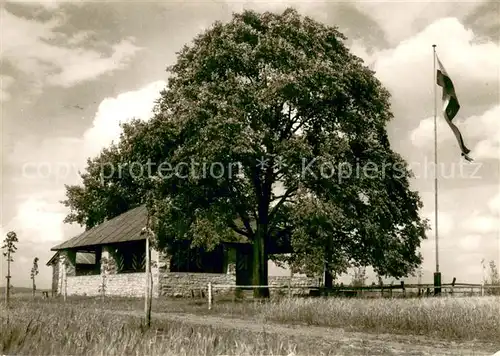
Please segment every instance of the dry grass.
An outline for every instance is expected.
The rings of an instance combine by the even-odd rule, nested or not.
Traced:
[[[107,298],[104,302],[97,298],[69,298],[65,304],[61,299],[32,300],[22,298],[13,301],[11,310],[0,309],[0,353],[5,354],[86,354],[205,355],[219,355],[264,354],[269,355],[310,354],[310,350],[314,350],[314,354],[331,354],[332,345],[324,344],[321,340],[293,338],[272,334],[238,331],[215,327],[198,326],[154,320],[151,330],[142,329],[139,318],[112,315],[108,313],[101,313],[95,309],[112,310],[142,310],[144,305],[141,299]],[[473,297],[469,298],[379,299],[286,299],[264,303],[241,302],[237,303],[217,301],[211,311],[207,310],[206,300],[153,300],[153,311],[171,313],[208,314],[239,318],[258,319],[285,324],[301,324],[330,327],[340,327],[346,330],[394,334],[423,335],[445,340],[462,341],[476,340],[500,346],[500,297]]]
[[[233,318],[247,318],[258,319],[285,324],[301,324],[330,327],[339,327],[346,330],[382,333],[424,335],[449,340],[471,340],[500,341],[500,297],[495,296],[488,297],[436,298],[389,299],[296,298],[276,300],[265,303],[220,301],[216,300],[211,311],[207,310],[207,300],[165,299],[155,299],[152,306],[153,312],[174,313],[186,313],[200,315],[216,315]],[[144,301],[140,299],[120,298],[106,298],[103,303],[99,298],[75,298],[68,298],[67,304],[89,309],[102,308],[109,310],[144,310]],[[57,307],[61,304],[60,299],[51,299],[42,302]]]
[[[341,327],[347,330],[355,330],[385,333],[424,335],[443,339],[456,340],[480,340],[500,342],[500,297],[472,297],[468,298],[438,298],[404,299],[292,299],[276,303],[272,302],[259,307],[259,311],[266,320],[284,323],[298,323],[318,326]]]
[[[73,305],[60,305],[56,308],[35,303],[29,309],[24,302],[25,308],[12,308],[8,310],[0,309],[0,353],[5,354],[70,355],[221,355],[225,354],[238,355],[248,354],[287,355],[293,352],[300,352],[296,345],[304,345],[303,341],[290,339],[264,333],[252,333],[219,329],[215,327],[191,326],[180,323],[153,322],[151,329],[144,329],[139,318],[111,315],[79,308]],[[307,353],[307,347],[302,347],[302,353]]]

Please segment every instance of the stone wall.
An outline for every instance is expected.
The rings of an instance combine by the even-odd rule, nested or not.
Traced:
[[[268,282],[270,286],[289,286],[291,283],[291,286],[308,287],[319,287],[319,279],[317,278],[298,275],[292,277],[291,282],[289,276],[268,276]],[[309,288],[291,288],[292,295],[309,295]],[[274,293],[272,288],[271,292],[272,294],[281,294],[283,295],[289,293],[288,288],[284,288],[282,289],[274,289]]]
[[[123,274],[116,274],[100,275],[78,276],[68,276],[67,281],[67,295],[92,296],[100,296],[104,279],[104,291],[106,296],[137,297],[144,297],[146,273],[125,273]],[[186,273],[174,273],[170,272],[159,275],[153,273],[153,296],[176,297],[206,297],[207,293],[207,287],[209,282],[216,284],[235,284],[235,276],[228,274]],[[219,290],[219,294],[225,291]]]
[[[100,296],[103,289],[103,281],[104,283],[104,294],[107,296],[134,297],[140,297],[144,296],[145,288],[145,273],[126,273],[122,274],[95,275],[81,276],[68,276],[67,281],[67,295],[94,296]]]
[[[119,296],[126,297],[131,297],[144,296],[145,292],[146,273],[125,273],[123,274],[118,274],[110,275],[106,276],[106,286],[105,291],[107,295]]]
[[[159,296],[178,297],[204,297],[207,295],[208,283],[226,285],[235,285],[236,280],[236,276],[232,274],[192,273],[169,272],[159,275]],[[228,289],[214,289],[214,295],[220,294],[228,292]]]
[[[58,291],[58,285],[60,268],[58,260],[57,262],[52,265],[52,281],[51,290],[52,296],[53,296],[57,295]]]
[[[158,274],[153,272],[153,297],[207,297],[207,291],[208,283],[219,285],[235,285],[236,279],[234,274],[189,273],[167,272]],[[123,274],[106,274],[104,277],[104,291],[106,296],[137,297],[143,297],[145,285],[145,273],[125,273]],[[67,291],[68,295],[94,296],[100,296],[102,291],[103,279],[103,275],[92,275],[88,276],[68,276],[67,281]],[[318,286],[318,279],[299,276],[292,277],[292,286]],[[269,276],[269,285],[276,286],[280,285],[286,287],[289,285],[289,277],[285,276]],[[234,288],[213,288],[214,296],[233,293]],[[307,295],[309,292],[309,288],[292,288],[292,295],[303,294]],[[271,293],[275,295],[284,294],[288,294],[288,288],[283,288],[282,290],[272,289]]]
[[[76,272],[75,268],[76,266],[76,251],[68,250],[64,250],[66,251],[60,251],[59,256],[59,262],[64,269],[65,267],[65,274],[68,276],[75,276]]]
[[[101,295],[100,290],[102,283],[103,279],[101,275],[90,275],[86,276],[67,276],[67,295],[69,296],[73,295],[84,296],[96,296]]]
[[[54,271],[54,279],[58,281],[56,291],[60,294],[64,293],[64,277],[67,276],[67,295],[78,295],[97,296],[102,295],[103,288],[105,296],[144,297],[146,273],[117,273],[115,249],[108,246],[103,246],[102,253],[101,275],[75,276],[75,253],[65,251],[61,254],[64,258],[68,273],[64,273],[64,264],[61,260],[58,267]],[[207,297],[208,282],[218,285],[236,285],[236,273],[234,264],[229,265],[226,273],[203,273],[169,272],[169,256],[152,249],[151,258],[151,268],[153,284],[153,297]],[[318,279],[297,275],[291,281],[292,286],[319,286]],[[286,287],[290,284],[290,276],[269,276],[269,284],[273,286],[280,285]],[[213,288],[214,296],[233,293],[235,288]],[[309,288],[292,288],[292,294],[309,294]],[[280,290],[272,289],[271,294],[288,294],[288,287]]]

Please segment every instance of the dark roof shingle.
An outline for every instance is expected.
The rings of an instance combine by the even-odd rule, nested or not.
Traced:
[[[129,241],[142,240],[146,238],[141,234],[141,230],[146,226],[147,218],[147,209],[145,205],[141,205],[99,225],[92,228],[50,249],[54,251],[79,247],[91,246]]]

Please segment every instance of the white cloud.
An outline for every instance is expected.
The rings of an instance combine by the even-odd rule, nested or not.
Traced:
[[[73,36],[67,36],[55,30],[64,22],[58,18],[45,22],[39,22],[16,16],[2,8],[0,12],[2,19],[2,29],[1,33],[2,47],[1,58],[25,73],[49,84],[67,87],[89,80],[95,79],[106,73],[110,73],[128,64],[140,48],[134,45],[131,38],[124,39],[118,44],[111,46],[112,54],[107,57],[96,51],[82,48],[75,48],[75,39],[84,40],[79,32]]]
[[[114,98],[106,98],[100,104],[91,128],[86,131],[83,137],[86,156],[97,154],[100,149],[108,145],[113,141],[118,141],[121,132],[120,123],[128,122],[134,118],[143,120],[147,120],[152,117],[152,109],[156,100],[159,98],[159,92],[166,87],[165,81],[156,81],[138,90],[123,93]]]
[[[123,93],[113,98],[105,98],[100,104],[92,126],[79,138],[61,137],[40,142],[33,137],[19,141],[5,163],[19,167],[26,163],[30,164],[29,169],[16,177],[17,189],[26,193],[17,196],[18,204],[16,204],[14,217],[6,225],[0,226],[1,237],[11,230],[17,231],[19,240],[25,245],[22,250],[35,246],[44,250],[36,253],[41,258],[48,257],[50,247],[83,231],[80,226],[64,224],[63,221],[68,211],[59,201],[65,198],[64,184],[80,184],[79,170],[84,170],[87,157],[94,156],[103,148],[109,145],[112,140],[118,140],[120,133],[119,123],[129,121],[134,117],[145,121],[152,117],[151,111],[160,91],[165,88],[166,82],[157,81],[136,90]],[[28,275],[29,269],[21,273]]]
[[[436,2],[432,0],[424,0],[416,2],[409,2],[405,0],[393,0],[384,2],[364,1],[352,2],[354,6],[367,15],[373,18],[384,31],[388,41],[393,44],[397,44],[412,35],[414,32],[440,18],[447,16],[452,16],[460,18],[465,15],[478,6],[478,2],[483,2],[487,0],[481,0],[474,2],[458,2],[448,1]]]
[[[479,249],[480,249],[482,241],[482,236],[480,235],[474,234],[476,235],[469,235],[462,237],[459,241],[459,246],[462,250],[467,251],[475,251]]]
[[[61,137],[53,139],[47,139],[41,142],[33,138],[19,142],[9,156],[9,163],[18,167],[23,165],[24,169],[17,181],[18,187],[27,186],[38,193],[18,197],[21,201],[17,207],[15,216],[7,225],[18,232],[25,239],[33,239],[33,241],[57,241],[71,237],[64,231],[74,231],[75,227],[69,227],[62,222],[67,213],[66,209],[58,202],[64,198],[65,192],[63,188],[63,184],[76,184],[80,182],[78,170],[83,171],[86,165],[86,158],[96,156],[101,149],[109,145],[113,140],[118,141],[121,131],[119,122],[127,122],[134,118],[146,120],[152,117],[152,110],[155,100],[159,98],[159,93],[167,84],[162,81],[157,81],[137,90],[123,93],[113,98],[105,98],[100,104],[92,125],[80,138]]]
[[[438,230],[439,236],[445,237],[449,235],[453,228],[455,223],[452,215],[448,212],[440,210],[438,213]],[[428,233],[428,237],[433,237],[435,228],[435,217],[434,212],[427,212],[422,215],[429,220],[429,222],[431,229]]]
[[[472,186],[462,189],[441,189],[439,193],[439,259],[440,269],[443,275],[443,279],[451,281],[454,276],[461,282],[479,283],[480,278],[474,268],[478,265],[481,259],[496,260],[500,257],[500,220],[498,216],[491,215],[484,210],[489,200],[492,207],[495,201],[494,196],[498,194],[500,188],[496,185]],[[423,269],[427,272],[423,279],[432,281],[432,273],[435,268],[435,235],[433,229],[427,232],[427,239],[422,242],[420,250],[424,258]],[[420,193],[424,204],[423,216],[430,219],[430,228],[434,229],[434,195],[432,191]],[[456,275],[456,271],[460,271],[460,275]],[[446,188],[448,184],[440,186]]]
[[[487,233],[498,232],[500,227],[500,223],[499,219],[492,216],[486,215],[481,215],[476,213],[466,219],[462,224],[463,229],[470,232],[475,233],[485,234]]]
[[[492,213],[497,215],[497,217],[500,213],[500,192],[498,192],[494,197],[489,200],[488,205],[488,206]]]
[[[459,119],[455,124],[461,132],[466,145],[472,150],[471,156],[478,159],[500,159],[500,119],[500,104],[479,115],[475,115],[468,118],[464,121]],[[412,144],[420,148],[431,147],[434,137],[434,127],[433,118],[426,118],[419,123],[419,126],[410,133]],[[438,118],[437,124],[438,130],[438,143],[448,142],[457,140],[443,118]],[[469,144],[475,142],[474,147]]]
[[[390,91],[393,96],[393,100],[407,115],[411,113],[411,119],[433,116],[433,91],[434,85],[432,44],[436,44],[438,53],[441,60],[454,81],[459,98],[463,103],[468,97],[467,92],[473,95],[479,90],[486,90],[489,94],[493,88],[498,87],[498,75],[499,65],[497,60],[500,56],[500,46],[492,42],[476,44],[472,42],[474,38],[472,31],[467,29],[455,18],[444,18],[435,22],[416,35],[403,41],[395,48],[375,53],[371,59],[375,61],[375,69],[377,76]],[[480,88],[472,84],[482,83]]]
[[[41,242],[51,242],[63,239],[63,233],[62,229],[56,228],[61,225],[65,215],[62,209],[55,210],[53,205],[42,199],[30,198],[20,204],[17,209],[17,214],[9,224],[18,234],[18,238],[24,241]]]
[[[14,78],[4,75],[0,75],[0,102],[2,102],[10,100],[11,96],[7,90],[14,82]]]
[[[369,54],[363,42],[359,40],[353,40],[349,48],[351,52],[355,55],[359,57],[364,61],[366,65],[371,66],[373,66],[372,60],[373,61],[372,55]]]
[[[434,137],[434,118],[432,117],[420,121],[419,126],[410,133],[410,138],[413,144],[414,145],[420,148],[427,147],[433,141]],[[438,143],[442,142],[453,137],[454,137],[446,123],[442,120],[438,118],[437,122],[437,129],[438,133],[437,137]]]
[[[291,7],[295,8],[300,13],[314,18],[317,20],[325,21],[327,18],[327,13],[324,9],[325,3],[321,2],[297,0],[272,0],[268,1],[254,0],[241,1],[237,0],[225,0],[225,2],[232,12],[241,12],[246,9],[251,9],[259,12],[268,11],[278,13],[283,12],[286,8]]]
[[[84,4],[84,1],[72,0],[43,0],[39,1],[33,0],[8,0],[5,2],[9,3],[13,3],[20,4],[27,6],[36,7],[42,7],[46,9],[47,10],[54,10],[58,9],[61,5],[66,4],[76,5],[80,5]]]
[[[59,64],[60,72],[50,77],[48,81],[50,84],[65,87],[69,87],[81,82],[94,79],[104,74],[109,73],[124,68],[132,57],[138,51],[138,47],[133,44],[132,39],[125,39],[118,44],[112,46],[113,54],[109,57],[104,57],[98,52],[86,50],[72,50],[74,55],[67,58],[64,62]],[[66,52],[68,49],[61,49],[61,52]]]
[[[443,18],[435,22],[416,35],[400,43],[396,48],[384,51],[374,55],[377,75],[393,94],[393,104],[400,115],[408,115],[405,118],[410,126],[415,125],[409,136],[414,146],[430,152],[434,138],[433,109],[434,105],[433,88],[438,89],[438,144],[446,143],[441,149],[458,149],[458,145],[452,132],[442,117],[439,88],[435,87],[431,44],[437,44],[437,53],[453,80],[462,108],[454,122],[461,132],[466,145],[472,150],[471,157],[475,159],[500,159],[500,122],[498,118],[500,114],[500,106],[492,93],[498,90],[500,47],[498,43],[488,42],[474,43],[475,36],[473,32],[465,27],[455,18]],[[490,103],[485,102],[486,98],[490,98]],[[465,120],[463,114],[468,115]],[[455,146],[451,145],[452,140]]]

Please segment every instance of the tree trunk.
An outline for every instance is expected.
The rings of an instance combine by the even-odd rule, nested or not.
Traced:
[[[10,272],[10,266],[11,256],[10,251],[8,251],[7,258],[7,263],[8,261],[7,267],[6,286],[6,297],[5,295],[6,301],[6,305],[8,308],[10,297],[10,277],[11,279]]]
[[[333,276],[329,266],[329,263],[332,257],[332,254],[331,241],[330,237],[327,237],[327,242],[325,248],[325,255],[324,276],[324,285],[326,294],[328,295],[329,291],[333,288]]]
[[[268,258],[266,248],[266,225],[259,224],[255,238],[253,242],[253,262],[252,266],[253,270],[252,277],[253,285],[266,286],[268,285]],[[270,294],[269,292],[269,288],[255,288],[253,294],[255,298],[269,298]]]
[[[33,277],[32,280],[32,292],[33,298],[35,298],[36,288],[35,281],[35,277]]]
[[[327,289],[332,289],[333,287],[333,276],[331,272],[326,268],[325,267],[324,276],[324,287]]]
[[[146,258],[146,264],[145,268],[146,276],[146,283],[145,306],[145,326],[149,328],[151,324],[151,311],[152,283],[151,268],[150,257],[151,259],[149,241],[149,235],[146,238],[146,252],[145,250]]]

